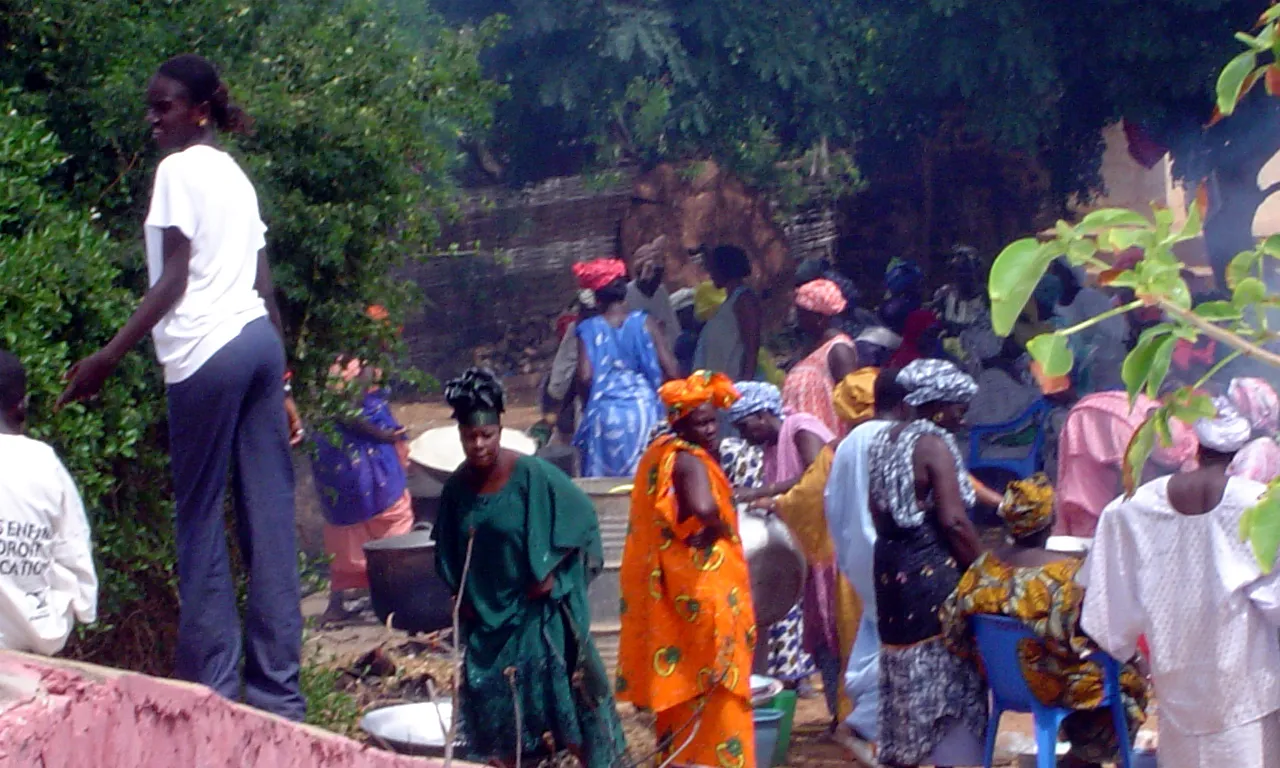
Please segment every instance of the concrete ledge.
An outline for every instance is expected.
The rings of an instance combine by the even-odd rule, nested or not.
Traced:
[[[87,768],[241,768],[434,768],[444,766],[441,760],[407,757],[378,750],[317,728],[301,725],[228,701],[202,686],[89,665],[10,652],[0,652],[0,767]]]

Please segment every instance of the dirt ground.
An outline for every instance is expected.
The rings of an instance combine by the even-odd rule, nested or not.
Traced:
[[[349,623],[338,627],[319,629],[316,624],[325,607],[325,595],[315,593],[304,600],[303,609],[309,627],[304,655],[307,662],[344,670],[339,685],[354,696],[361,711],[394,704],[448,697],[452,678],[446,638],[420,637],[411,639],[402,632],[386,629],[371,621]],[[854,765],[842,748],[825,738],[830,718],[823,698],[819,695],[798,700],[792,743],[785,766],[809,768],[834,768]],[[1030,716],[1011,712],[1003,718],[997,752],[996,765],[1015,765],[1015,748],[1033,743]],[[624,703],[619,710],[628,743],[634,754],[649,754],[654,743],[650,720]]]
[[[304,655],[308,662],[344,670],[339,684],[353,694],[361,711],[396,703],[428,700],[433,696],[448,696],[453,683],[447,651],[447,638],[413,638],[368,621],[321,629],[316,624],[327,603],[325,594],[312,594],[302,602],[308,628]],[[819,768],[855,765],[842,748],[825,738],[830,718],[822,695],[798,699],[792,742],[786,765]],[[1034,748],[1031,716],[1012,712],[1004,716],[997,744],[996,765],[1016,765],[1016,753]],[[395,405],[395,414],[414,436],[428,429],[452,423],[449,408],[440,400]],[[620,713],[632,754],[646,754],[652,750],[653,738],[649,720],[626,705],[621,706]],[[540,417],[531,392],[511,392],[504,424],[521,430],[530,426]],[[1153,728],[1153,721],[1144,730]]]

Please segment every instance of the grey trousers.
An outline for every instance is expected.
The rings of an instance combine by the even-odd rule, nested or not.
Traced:
[[[192,377],[167,387],[171,462],[175,490],[180,610],[177,661],[178,677],[206,685],[230,700],[243,698],[247,704],[292,720],[303,720],[306,705],[299,688],[302,625],[295,527],[293,471],[283,393],[284,353],[279,335],[267,318],[248,323],[239,336],[209,359]],[[249,577],[243,631],[228,551],[223,499],[231,475],[239,548]]]

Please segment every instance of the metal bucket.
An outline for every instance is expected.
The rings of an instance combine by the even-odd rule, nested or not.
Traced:
[[[615,567],[620,564],[630,518],[630,481],[624,478],[575,478],[573,482],[589,496],[595,508],[601,531],[606,567]]]
[[[588,595],[591,614],[591,633],[607,671],[612,675],[615,671],[620,628],[620,565],[630,517],[630,493],[628,481],[623,478],[575,478],[573,482],[590,497],[595,508],[602,536],[605,563],[604,570],[589,586]],[[614,490],[626,485],[627,490]]]

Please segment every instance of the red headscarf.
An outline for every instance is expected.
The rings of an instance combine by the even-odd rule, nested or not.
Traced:
[[[902,343],[890,359],[888,366],[899,369],[916,360],[926,356],[924,352],[919,349],[919,343],[924,335],[938,324],[938,319],[934,312],[926,309],[916,309],[909,313],[905,319],[902,335]]]
[[[626,264],[621,259],[611,258],[600,258],[589,261],[574,263],[572,270],[581,288],[593,291],[598,290],[621,278],[625,278],[627,271]]]

